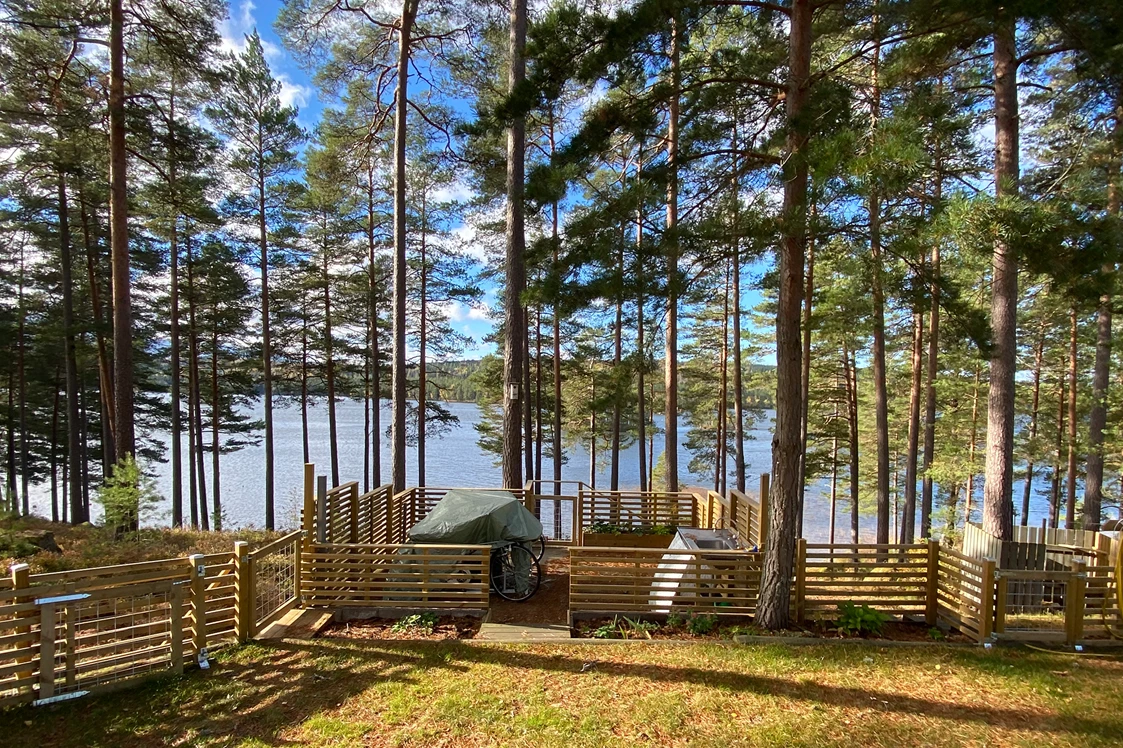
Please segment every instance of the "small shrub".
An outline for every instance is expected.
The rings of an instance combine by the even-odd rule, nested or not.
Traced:
[[[849,601],[838,605],[839,617],[837,623],[838,631],[844,635],[855,636],[880,635],[885,623],[889,621],[888,616],[871,608],[867,605],[857,606]]]
[[[687,629],[692,635],[699,636],[707,635],[713,632],[716,627],[718,620],[718,616],[711,614],[693,614],[687,622]]]
[[[432,634],[438,621],[437,615],[431,613],[425,613],[410,615],[400,619],[391,626],[391,632],[399,634],[415,633]]]
[[[931,627],[928,632],[928,636],[931,640],[936,641],[945,641],[946,637],[944,633],[937,627]]]
[[[136,534],[141,520],[153,512],[160,504],[160,496],[153,478],[144,473],[131,455],[125,455],[114,467],[111,473],[96,491],[96,500],[102,507],[104,515],[104,523],[107,527],[114,528],[119,536],[127,532]]]
[[[657,623],[624,617],[614,617],[612,621],[602,625],[593,630],[592,634],[593,638],[604,639],[617,639],[652,638],[650,633],[660,628]]]
[[[687,623],[688,617],[678,612],[672,612],[667,616],[666,623],[667,627],[672,628],[677,628],[684,627]]]

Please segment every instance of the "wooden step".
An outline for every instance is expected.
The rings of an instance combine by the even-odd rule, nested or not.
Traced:
[[[269,626],[255,638],[259,640],[282,639],[311,639],[323,629],[333,618],[332,613],[321,610],[296,608],[290,611]]]
[[[501,642],[537,642],[567,640],[571,638],[571,633],[569,627],[563,624],[509,624],[488,622],[483,624],[474,638],[478,640]]]

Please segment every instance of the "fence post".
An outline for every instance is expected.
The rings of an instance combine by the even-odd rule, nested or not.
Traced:
[[[30,566],[26,563],[12,564],[10,571],[13,585],[17,590],[28,588],[30,584]],[[23,646],[27,651],[27,655],[16,658],[16,663],[32,663],[34,658],[33,650],[34,644],[30,642]],[[19,671],[15,676],[20,680],[32,677],[34,672],[33,666],[29,665],[29,669],[25,671]],[[37,611],[29,610],[20,613],[16,613],[14,617],[18,619],[29,619],[35,617]],[[15,635],[29,634],[31,631],[30,620],[27,626],[17,627],[14,631]],[[30,692],[33,688],[30,685],[20,688],[20,692]],[[21,598],[13,598],[18,601]]]
[[[318,476],[316,482],[316,509],[317,525],[316,542],[320,544],[328,543],[327,536],[327,476]]]
[[[1008,595],[1008,578],[999,572],[997,577],[995,617],[995,623],[994,630],[996,634],[1000,634],[1005,633]]]
[[[302,584],[303,543],[298,541],[294,543],[294,592],[297,607],[303,607]]]
[[[983,559],[981,587],[979,643],[983,643],[993,632],[994,616],[995,583],[996,561],[992,558]]]
[[[350,543],[359,543],[358,530],[358,516],[359,512],[358,491],[358,484],[356,483],[351,486],[350,493]]]
[[[759,546],[761,551],[765,550],[767,540],[769,519],[769,493],[770,473],[762,473],[760,477],[760,531]]]
[[[1074,645],[1083,638],[1083,630],[1086,590],[1086,562],[1075,560],[1066,591],[1066,632],[1069,645]]]
[[[934,627],[938,621],[939,560],[939,552],[940,544],[938,540],[928,539],[928,550],[926,586],[926,624]]]
[[[797,541],[797,550],[795,562],[796,570],[795,618],[797,623],[802,623],[804,616],[805,603],[806,569],[807,543],[805,538],[799,538]]]
[[[315,509],[315,465],[307,462],[304,466],[304,492],[303,515],[303,526],[304,536],[303,543],[306,547],[313,542],[314,538],[313,534]]]
[[[190,565],[190,581],[192,601],[192,615],[194,639],[198,663],[206,660],[207,627],[206,622],[205,587],[205,567],[204,556],[200,554],[194,554],[188,557]]]
[[[249,552],[249,544],[244,541],[236,541],[234,545],[235,601],[236,636],[239,642],[248,642],[254,635],[255,596],[253,588],[253,578],[252,557]]]

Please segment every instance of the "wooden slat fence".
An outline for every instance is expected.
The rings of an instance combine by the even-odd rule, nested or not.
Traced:
[[[580,519],[579,535],[590,525],[596,523],[607,523],[632,527],[677,526],[687,527],[698,526],[698,508],[695,494],[688,492],[652,492],[581,490],[578,495],[578,512]]]
[[[331,608],[346,607],[444,609],[456,608],[483,609],[488,608],[488,569],[490,546],[467,545],[357,544],[314,544],[303,551],[300,581],[302,598],[306,606]]]
[[[928,580],[935,571],[936,557],[927,544],[809,544],[801,540],[797,547],[796,577],[798,618],[835,617],[840,603],[848,602],[860,606],[865,605],[893,616],[928,616]]]
[[[422,520],[445,495],[454,488],[444,487],[411,487],[393,496],[392,501],[393,530],[390,542],[399,543],[406,542],[410,528]],[[510,492],[520,500],[525,502],[527,493],[525,488],[507,489],[483,488],[456,488],[457,491],[487,491],[502,490]]]
[[[694,612],[730,616],[749,616],[755,613],[759,592],[762,554],[740,551],[668,551],[653,549],[571,547],[570,552],[570,615],[610,615],[618,613],[660,614],[674,612]]]
[[[935,582],[937,619],[980,642],[988,638],[992,631],[994,612],[994,584],[995,564],[993,560],[979,560],[940,545],[938,552],[937,576]]]

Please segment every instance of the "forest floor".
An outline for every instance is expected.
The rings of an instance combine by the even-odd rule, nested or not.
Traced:
[[[33,517],[0,518],[0,573],[6,574],[12,563],[22,562],[29,563],[32,574],[181,557],[196,553],[212,553],[232,551],[235,540],[245,540],[254,545],[268,541],[281,535],[260,530],[241,530],[234,532],[207,532],[166,528],[145,528],[123,540],[115,539],[113,529],[89,525],[76,526]],[[34,547],[31,541],[42,537],[43,533],[50,533],[61,552],[53,552]]]
[[[630,643],[596,646],[587,644],[495,645],[451,640],[404,642],[320,638],[255,644],[217,652],[210,670],[167,676],[132,689],[39,708],[21,708],[0,714],[0,731],[6,746],[369,746],[603,746],[607,745],[790,746],[1119,746],[1123,740],[1123,660],[1055,654],[1024,649],[956,647],[884,648],[823,643],[809,646]]]

